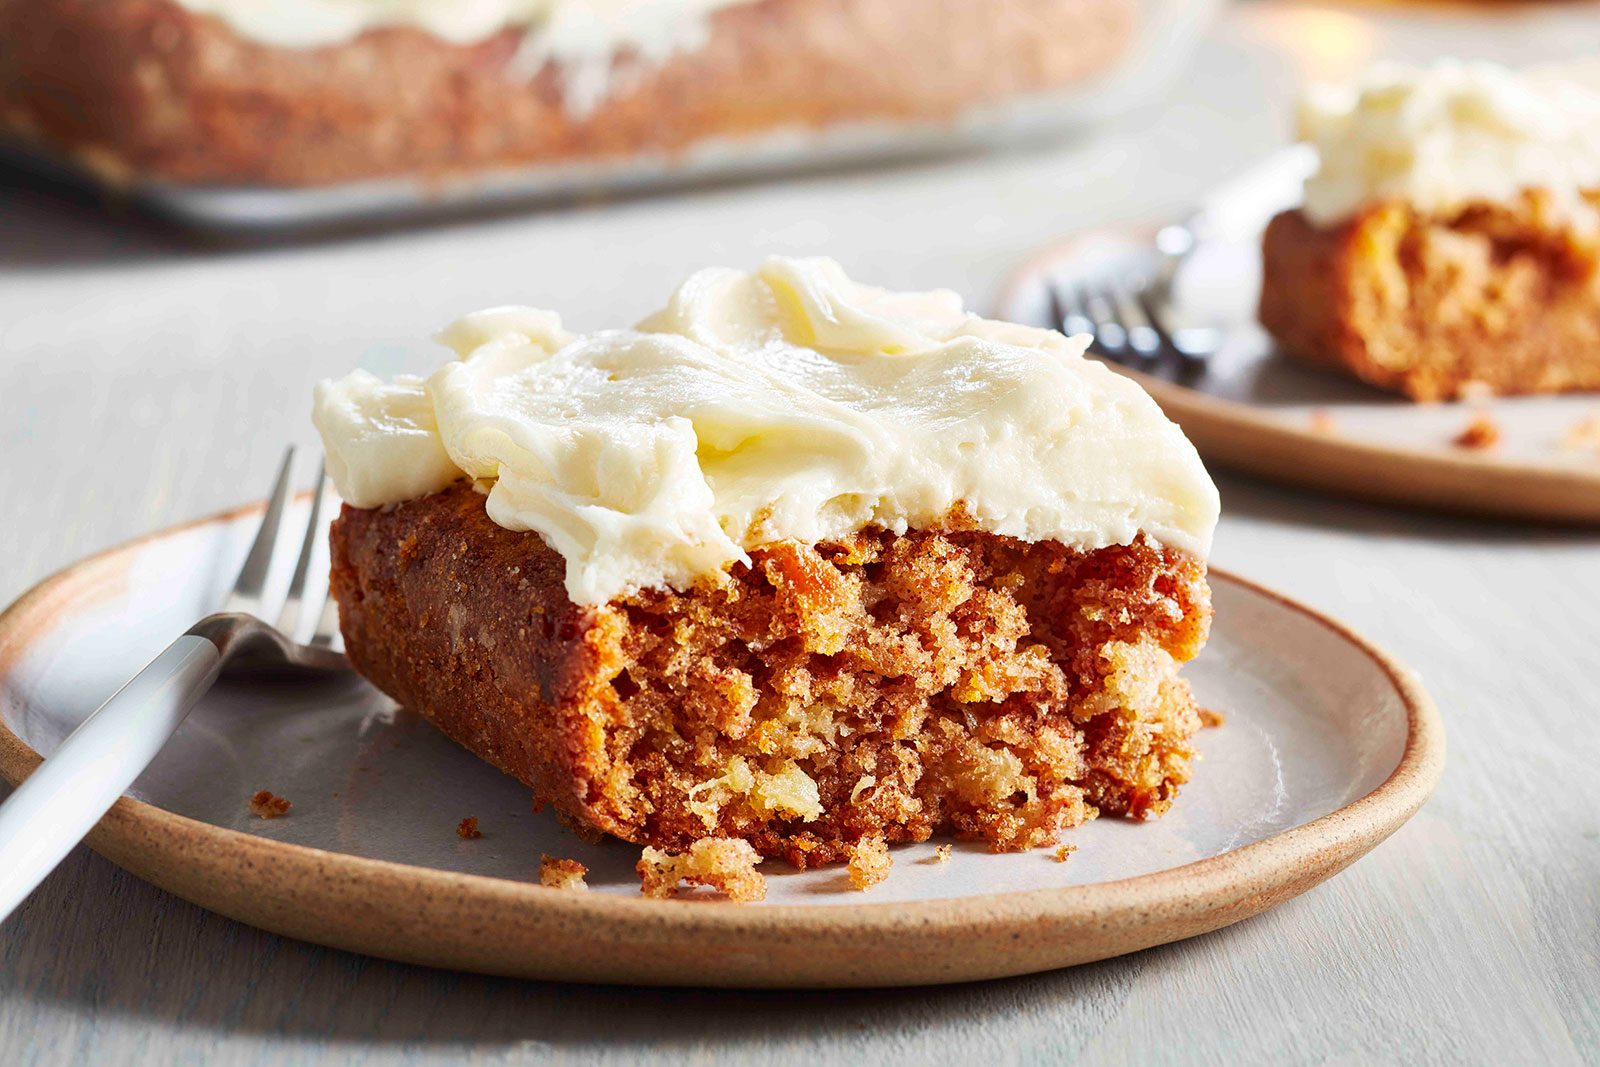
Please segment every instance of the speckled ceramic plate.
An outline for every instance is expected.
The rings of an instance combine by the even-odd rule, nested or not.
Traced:
[[[1182,321],[1221,325],[1231,338],[1201,377],[1182,385],[1118,366],[1149,392],[1210,462],[1288,483],[1386,502],[1522,519],[1600,524],[1600,394],[1503,398],[1480,402],[1417,404],[1329,371],[1303,366],[1282,356],[1254,318],[1260,283],[1260,238],[1268,218],[1297,201],[1307,158],[1290,150],[1256,167],[1207,202],[1218,231],[1178,276],[1175,293]],[[1005,285],[994,314],[1002,319],[1042,325],[1049,321],[1048,284],[1087,277],[1151,243],[1154,226],[1133,224],[1074,233],[1048,246],[1023,264]],[[1489,450],[1458,447],[1454,440],[1481,414],[1487,414],[1502,436]]]
[[[1216,621],[1210,645],[1188,672],[1204,705],[1225,712],[1227,722],[1202,734],[1197,774],[1166,817],[1143,825],[1106,818],[1069,833],[1078,850],[1063,864],[1048,850],[999,856],[960,842],[948,862],[935,861],[933,843],[895,848],[890,879],[865,894],[849,891],[838,868],[798,872],[768,860],[768,901],[739,906],[697,891],[675,901],[643,900],[632,868],[639,850],[619,842],[582,843],[548,814],[532,814],[527,789],[459,749],[352,675],[309,687],[265,690],[224,684],[202,703],[163,754],[91,834],[91,846],[142,878],[210,909],[291,936],[389,958],[490,973],[588,981],[747,986],[853,986],[950,982],[1023,973],[1090,961],[1210,931],[1256,914],[1327,879],[1382,841],[1421,806],[1442,772],[1444,743],[1438,715],[1411,672],[1334,621],[1240,579],[1214,574]],[[258,519],[252,508],[154,535],[87,560],[42,583],[0,616],[0,773],[17,783],[96,705],[211,604],[219,602]],[[577,858],[590,867],[590,893],[563,892],[537,885],[541,854]],[[261,788],[292,800],[290,815],[267,822],[250,814],[246,799]],[[479,818],[483,838],[463,841],[455,826],[465,815]]]

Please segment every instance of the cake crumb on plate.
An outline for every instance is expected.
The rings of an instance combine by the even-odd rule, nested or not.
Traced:
[[[642,881],[641,891],[647,897],[663,899],[677,896],[681,884],[706,886],[716,889],[731,900],[742,902],[758,901],[765,898],[767,890],[765,879],[754,869],[763,858],[746,840],[708,837],[694,841],[686,853],[674,854],[646,846],[636,867]]]
[[[1202,728],[1214,728],[1223,725],[1226,721],[1226,713],[1202,707],[1198,709]]]
[[[1454,445],[1463,448],[1481,450],[1496,447],[1503,437],[1499,426],[1488,412],[1479,412],[1453,440]]]
[[[541,884],[550,888],[566,890],[585,890],[589,888],[585,880],[588,868],[577,860],[558,858],[545,854],[541,856],[540,877]]]
[[[264,819],[269,819],[286,815],[292,806],[292,802],[284,798],[278,796],[267,790],[261,790],[252,795],[249,801],[250,811]]]
[[[480,839],[483,835],[479,828],[479,821],[477,817],[469,816],[462,819],[456,829],[456,833],[463,839]]]
[[[846,849],[848,857],[847,872],[851,889],[863,891],[886,880],[892,864],[886,841],[881,837],[868,837]]]
[[[1076,852],[1077,846],[1070,844],[1063,844],[1057,848],[1053,854],[1054,859],[1059,863],[1066,862],[1071,853]]]

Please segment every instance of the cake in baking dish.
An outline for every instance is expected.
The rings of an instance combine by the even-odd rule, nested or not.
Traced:
[[[1306,184],[1304,206],[1275,216],[1265,234],[1260,320],[1289,354],[1426,402],[1485,392],[1508,394],[1600,390],[1600,70],[1548,68],[1519,73],[1487,64],[1446,61],[1425,69],[1383,67],[1354,84],[1312,94],[1303,109],[1302,136],[1319,149],[1319,168]]]
[[[65,152],[114,181],[140,178],[187,184],[305,186],[400,175],[444,178],[490,170],[638,159],[659,163],[695,148],[765,136],[873,123],[872,138],[890,137],[886,124],[945,122],[981,108],[1076,87],[1118,63],[1135,35],[1135,0],[53,0],[0,0],[0,129]]]
[[[856,284],[833,261],[772,259],[755,272],[704,270],[636,328],[572,335],[548,312],[506,307],[470,316],[442,335],[459,356],[425,380],[356,374],[318,386],[314,414],[345,506],[332,531],[332,585],[351,662],[364,676],[583,827],[677,854],[701,839],[738,840],[799,866],[842,860],[863,842],[916,841],[944,831],[1013,851],[1043,845],[1093,815],[1159,816],[1188,777],[1199,713],[1179,667],[1202,648],[1211,618],[1205,561],[1219,500],[1193,448],[1136,384],[1083,357],[1084,339],[977,318],[950,292],[898,294]]]

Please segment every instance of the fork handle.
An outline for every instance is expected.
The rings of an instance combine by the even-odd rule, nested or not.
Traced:
[[[0,806],[0,922],[7,918],[90,830],[154,758],[221,671],[222,654],[216,644],[203,637],[185,633],[94,712]]]

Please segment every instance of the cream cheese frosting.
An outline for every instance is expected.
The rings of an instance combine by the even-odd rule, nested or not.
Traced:
[[[716,10],[755,0],[176,0],[192,12],[218,17],[241,37],[277,47],[308,48],[344,43],[369,30],[393,26],[413,26],[456,45],[478,42],[510,26],[528,31],[512,68],[530,76],[551,60],[562,67],[569,110],[581,113],[590,109],[612,89],[614,55],[625,49],[648,64],[658,64],[676,53],[697,50],[709,40],[709,18]]]
[[[544,35],[571,42],[590,41],[602,35],[613,50],[623,44],[646,45],[668,33],[672,24],[696,22],[719,8],[754,0],[176,0],[182,6],[197,13],[217,16],[242,36],[279,47],[314,47],[343,43],[370,29],[403,25],[415,26],[454,44],[478,42],[507,27],[537,27]]]
[[[714,580],[759,545],[791,539],[807,543],[839,539],[871,525],[897,532],[939,524],[960,504],[982,530],[1030,541],[1055,540],[1086,551],[1131,542],[1141,533],[1158,543],[1206,556],[1218,512],[1218,494],[1192,446],[1137,385],[1083,356],[1087,339],[981,319],[949,291],[898,294],[854,283],[832,260],[772,258],[753,273],[714,268],[693,275],[661,310],[631,329],[569,334],[554,313],[507,307],[467,316],[440,336],[458,356],[425,381],[401,377],[388,384],[363,371],[317,386],[314,415],[338,491],[353,507],[372,508],[411,499],[469,476],[485,490],[488,516],[507,529],[536,531],[566,559],[566,590],[576,604],[598,604],[633,590]]]
[[[1600,186],[1600,82],[1592,69],[1550,66],[1518,72],[1489,63],[1443,60],[1425,68],[1383,65],[1353,83],[1318,88],[1308,93],[1299,110],[1300,137],[1318,149],[1320,167],[1305,183],[1304,213],[1314,225],[1338,224],[1369,203],[1391,199],[1404,200],[1429,213],[1447,213],[1474,200],[1506,201],[1530,187],[1551,191],[1560,206],[1591,222],[1593,214],[1578,193]]]

